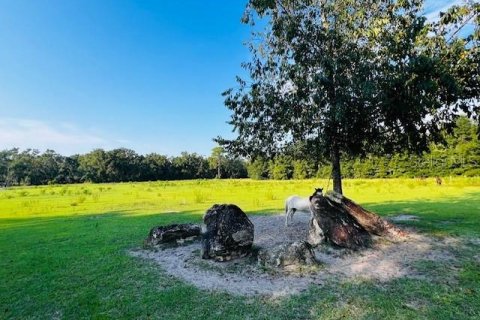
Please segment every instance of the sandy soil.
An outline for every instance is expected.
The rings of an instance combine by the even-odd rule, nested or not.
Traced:
[[[152,260],[159,264],[166,273],[179,278],[202,289],[226,291],[238,295],[252,295],[257,294],[275,297],[279,297],[298,293],[308,288],[309,285],[322,285],[327,280],[371,279],[381,282],[401,277],[426,277],[415,270],[414,263],[419,260],[429,260],[438,261],[453,260],[454,256],[450,251],[456,240],[452,238],[435,239],[409,231],[405,237],[392,239],[375,238],[373,247],[362,251],[354,252],[322,246],[315,249],[316,258],[321,262],[320,267],[314,270],[310,269],[295,273],[275,272],[258,267],[254,258],[244,258],[222,263],[200,259],[200,242],[176,247],[164,248],[156,251],[146,250],[134,250],[129,253],[134,256]],[[306,239],[310,214],[296,212],[293,223],[288,227],[284,227],[284,215],[249,216],[255,227],[255,238],[254,247],[259,248],[267,248],[283,243]]]

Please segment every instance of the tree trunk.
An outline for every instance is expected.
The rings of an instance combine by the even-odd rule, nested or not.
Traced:
[[[332,148],[331,155],[332,168],[333,190],[339,194],[343,194],[342,183],[341,173],[340,154],[339,150],[337,146],[333,146]]]
[[[328,197],[319,194],[315,194],[310,198],[313,224],[310,222],[309,241],[314,240],[313,246],[324,240],[333,245],[354,250],[369,246],[371,242],[371,235],[356,221],[354,217],[350,215],[348,211],[339,204],[330,200]]]
[[[308,240],[313,246],[325,241],[334,245],[355,250],[369,245],[372,239],[370,235],[387,236],[392,235],[397,236],[401,236],[405,234],[404,232],[375,214],[366,210],[351,200],[335,192],[329,192],[325,196],[315,193],[310,197],[312,216],[308,238]]]
[[[338,194],[334,192],[330,192],[325,195],[331,203],[335,206],[339,206],[347,211],[349,215],[353,216],[358,223],[368,232],[375,235],[381,236],[385,236],[394,233],[398,234],[402,232],[392,224],[382,218],[376,214],[372,212],[365,209],[350,199],[342,195]]]

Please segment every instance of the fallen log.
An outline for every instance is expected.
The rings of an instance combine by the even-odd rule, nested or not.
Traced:
[[[158,245],[173,243],[182,243],[183,241],[194,240],[200,237],[201,233],[201,226],[194,224],[171,224],[173,225],[159,226],[155,227],[151,229],[148,236],[144,241],[144,247],[148,248],[150,247],[154,247]]]

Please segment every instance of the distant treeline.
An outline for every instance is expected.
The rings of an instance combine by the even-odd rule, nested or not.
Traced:
[[[419,155],[398,154],[378,156],[368,156],[364,158],[348,159],[342,160],[342,177],[347,178],[367,178],[424,177],[457,175],[468,176],[480,176],[480,143],[478,137],[478,126],[465,117],[460,117],[457,122],[457,126],[451,134],[445,134],[445,144],[430,145],[430,152]],[[268,161],[261,159],[257,159],[247,165],[249,178],[258,179],[285,179],[326,178],[330,177],[331,167],[329,163],[321,160],[316,164],[312,161],[302,160],[295,160],[293,156],[281,155],[272,160]]]
[[[222,178],[283,179],[329,178],[331,169],[327,162],[297,159],[289,155],[280,155],[270,160],[258,159],[249,162],[227,154],[220,148],[215,148],[209,158],[193,153],[184,152],[180,156],[170,157],[154,153],[141,155],[130,149],[121,148],[108,151],[97,149],[84,155],[63,156],[51,150],[42,153],[31,149],[23,151],[16,149],[0,151],[0,181],[5,185],[34,185],[90,182],[117,182]],[[432,145],[430,152],[419,156],[400,154],[367,157],[362,159],[347,159],[342,162],[342,175],[346,178],[422,177],[455,175],[480,176],[480,144],[477,134],[477,126],[465,118],[460,118],[453,133],[445,137],[446,145]]]
[[[29,149],[24,151],[15,149],[0,151],[0,180],[6,185],[32,185],[55,184],[91,182],[116,182],[170,180],[195,179],[207,179],[216,177],[218,173],[217,160],[204,157],[194,153],[184,153],[176,157],[169,157],[155,153],[140,155],[131,149],[120,148],[109,151],[98,149],[84,155],[63,156],[51,150],[41,153],[36,150]],[[235,158],[230,158],[222,160],[221,178],[246,178],[247,174],[245,162]]]

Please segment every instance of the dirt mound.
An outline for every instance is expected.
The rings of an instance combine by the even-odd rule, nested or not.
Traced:
[[[415,270],[415,262],[422,260],[440,261],[453,260],[454,256],[450,252],[452,244],[451,237],[440,240],[411,232],[406,236],[396,239],[375,238],[371,248],[356,252],[343,249],[335,249],[328,246],[320,246],[315,249],[315,256],[321,263],[320,267],[286,273],[266,269],[258,265],[254,256],[221,263],[201,259],[200,254],[201,244],[197,243],[155,251],[143,250],[132,251],[131,254],[137,257],[151,259],[158,263],[167,273],[203,289],[228,291],[233,294],[244,295],[260,294],[275,297],[298,293],[306,289],[310,285],[321,284],[328,280],[370,279],[378,281],[387,281],[401,277],[426,277]],[[256,216],[249,216],[255,227],[254,248],[267,248],[290,242],[306,240],[308,231],[309,214],[297,213],[292,224],[287,227],[284,226],[284,215]]]

